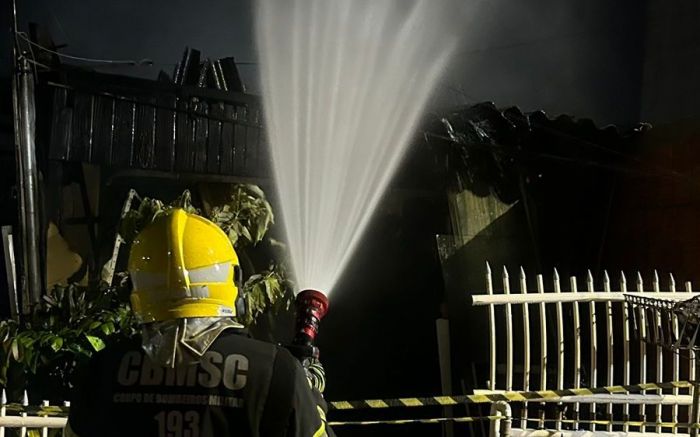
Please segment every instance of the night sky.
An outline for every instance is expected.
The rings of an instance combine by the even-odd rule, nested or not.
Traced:
[[[525,110],[543,109],[553,114],[568,113],[593,119],[601,124],[617,123],[630,124],[639,120],[641,108],[644,34],[646,2],[629,0],[614,2],[604,0],[569,2],[546,0],[526,4],[507,0],[458,2],[460,6],[450,5],[464,18],[451,26],[462,26],[463,46],[435,95],[434,107],[493,100],[498,106],[518,105]],[[57,44],[66,44],[65,53],[104,59],[153,59],[154,67],[110,67],[110,72],[154,78],[161,68],[170,73],[186,46],[197,48],[210,57],[234,56],[240,62],[257,62],[253,38],[253,2],[243,0],[191,2],[181,0],[167,1],[147,1],[127,0],[116,2],[31,0],[19,3],[19,20],[21,28],[31,21],[47,26]],[[257,65],[239,67],[250,92],[258,92]],[[1,59],[7,71],[8,54]]]

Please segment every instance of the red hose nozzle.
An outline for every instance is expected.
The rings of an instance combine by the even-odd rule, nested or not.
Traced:
[[[296,332],[294,340],[294,344],[308,346],[312,346],[319,329],[319,322],[326,314],[328,310],[329,302],[325,294],[316,290],[308,289],[300,292],[297,296],[295,301],[296,311]]]

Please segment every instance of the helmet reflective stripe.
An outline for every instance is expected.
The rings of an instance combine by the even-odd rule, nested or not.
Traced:
[[[210,296],[209,290],[207,286],[208,285],[191,285],[190,288],[190,296],[196,298],[206,298]]]
[[[182,283],[178,286],[173,286],[172,284],[168,284],[168,277],[163,273],[158,273],[142,271],[136,271],[130,274],[135,289],[163,290],[168,289],[168,294],[155,295],[150,298],[154,301],[186,297],[191,296],[186,284]]]
[[[221,263],[190,270],[187,272],[189,280],[191,284],[204,283],[223,283],[230,279],[229,278],[231,266],[230,262]]]
[[[165,287],[167,283],[167,277],[163,272],[159,272],[135,271],[131,273],[132,283],[136,289],[160,289]]]
[[[184,297],[189,296],[188,286],[183,282],[172,284],[167,275],[163,273],[142,271],[135,271],[131,273],[131,278],[135,289],[140,289],[163,290],[167,288],[171,294],[170,298],[176,297]]]

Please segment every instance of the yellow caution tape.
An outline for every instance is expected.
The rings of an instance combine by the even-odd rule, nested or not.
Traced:
[[[555,400],[565,396],[586,396],[596,394],[613,394],[653,390],[684,388],[691,388],[693,383],[686,381],[672,381],[674,382],[648,383],[620,386],[621,385],[592,388],[579,388],[560,390],[528,391],[518,391],[497,393],[451,396],[417,397],[405,398],[360,400],[354,401],[342,401],[330,402],[330,408],[336,410],[342,410],[376,408],[437,406],[445,406],[470,403],[491,403],[500,401],[515,402],[521,402],[543,400]]]

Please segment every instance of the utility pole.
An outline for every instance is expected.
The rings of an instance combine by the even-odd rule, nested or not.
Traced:
[[[13,99],[17,176],[20,199],[20,218],[23,261],[22,280],[23,313],[28,313],[32,305],[39,303],[43,288],[43,272],[41,268],[41,256],[40,252],[41,230],[39,215],[39,189],[35,142],[35,125],[36,113],[34,95],[34,79],[30,62],[25,53],[20,53],[16,8],[16,0],[12,0],[13,34],[14,39],[13,50]]]

